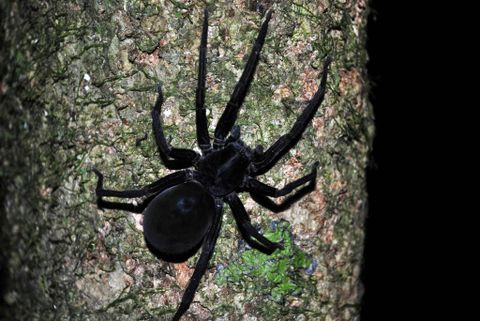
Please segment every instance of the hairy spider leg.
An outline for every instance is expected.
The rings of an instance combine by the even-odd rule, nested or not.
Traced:
[[[143,211],[153,198],[159,193],[168,188],[183,183],[189,179],[189,173],[186,171],[181,171],[173,173],[158,180],[140,189],[119,191],[117,190],[107,190],[103,188],[103,175],[96,168],[92,169],[98,178],[96,190],[97,200],[97,204],[99,208],[117,209],[129,211],[135,213],[142,213]],[[130,203],[112,202],[103,200],[104,197],[134,198],[148,196],[142,203],[135,205]]]
[[[251,247],[260,251],[268,255],[272,254],[276,249],[281,249],[284,247],[279,243],[273,242],[269,240],[257,231],[251,224],[250,218],[237,194],[235,193],[231,193],[224,199],[229,205],[231,209],[238,228],[242,236],[245,240]]]
[[[101,197],[97,198],[97,206],[101,209],[107,209],[122,210],[134,213],[140,214],[144,213],[143,212],[152,200],[154,199],[157,194],[155,194],[150,196],[138,204],[125,203],[119,202],[104,201]]]
[[[254,201],[268,209],[276,213],[281,212],[287,209],[296,202],[309,193],[315,190],[316,184],[316,177],[310,181],[310,183],[299,190],[293,194],[289,196],[279,204],[276,203],[266,196],[265,197],[264,191],[250,191],[249,193]]]
[[[297,119],[290,131],[286,134],[281,136],[270,148],[261,155],[260,160],[254,162],[254,169],[253,174],[255,176],[264,174],[274,166],[282,156],[286,154],[291,148],[297,144],[309,123],[313,118],[324,98],[326,88],[326,84],[329,67],[331,60],[329,56],[324,60],[322,77],[319,88],[302,113]]]
[[[184,169],[193,166],[193,161],[200,156],[195,151],[188,149],[170,147],[164,135],[160,119],[161,109],[164,99],[160,84],[158,87],[158,97],[151,113],[153,130],[160,157],[164,164],[169,169]]]
[[[199,54],[199,60],[198,83],[196,91],[196,123],[197,143],[203,154],[207,153],[211,148],[206,115],[205,102],[206,65],[207,38],[208,34],[208,12],[206,8],[204,11],[204,17]]]
[[[182,300],[172,320],[173,321],[179,321],[181,317],[188,309],[193,299],[200,282],[201,277],[203,276],[207,268],[209,260],[212,256],[220,230],[222,221],[223,203],[221,199],[215,199],[216,212],[212,224],[203,242],[202,251],[196,265],[195,269],[187,287],[183,295]]]
[[[238,112],[242,105],[250,85],[252,81],[259,58],[261,50],[263,46],[267,32],[269,22],[273,11],[269,10],[266,15],[265,20],[262,25],[259,33],[252,49],[246,65],[240,79],[236,85],[229,101],[225,109],[216,126],[214,137],[214,147],[218,148],[224,145],[224,139],[230,131],[235,123],[237,118]]]
[[[246,186],[245,190],[248,192],[253,192],[267,196],[274,197],[279,197],[284,196],[292,192],[296,188],[308,182],[312,182],[316,179],[317,169],[319,163],[318,161],[313,164],[311,173],[304,176],[294,181],[287,184],[282,188],[280,189],[273,187],[261,182],[254,178],[249,177]]]
[[[286,185],[281,189],[274,188],[255,179],[250,179],[248,182],[248,186],[246,189],[250,194],[254,201],[272,211],[277,213],[285,210],[307,194],[315,190],[316,184],[317,168],[319,163],[315,161],[311,173]],[[309,184],[303,187],[288,197],[282,202],[279,205],[266,196],[277,197],[286,195],[292,192],[296,188],[306,183],[309,182]]]

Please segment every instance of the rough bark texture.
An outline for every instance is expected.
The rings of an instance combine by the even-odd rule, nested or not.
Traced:
[[[106,187],[118,189],[142,186],[168,173],[159,160],[151,131],[150,111],[156,96],[156,86],[161,80],[166,98],[162,116],[173,145],[195,148],[194,103],[202,11],[205,6],[210,10],[207,88],[208,115],[211,133],[241,72],[260,25],[265,8],[272,6],[274,13],[255,79],[238,119],[244,140],[252,146],[260,143],[267,146],[288,130],[316,89],[323,59],[328,53],[333,59],[326,99],[298,145],[261,180],[278,187],[309,172],[311,163],[320,161],[317,189],[287,211],[276,215],[241,196],[253,221],[270,239],[285,241],[286,249],[269,257],[252,250],[241,239],[228,209],[215,254],[185,320],[358,320],[361,289],[359,279],[366,208],[365,169],[373,131],[371,111],[366,98],[364,35],[366,19],[366,0],[220,1],[159,0],[155,1],[34,1],[0,3],[1,27],[0,139],[1,161],[1,305],[0,320],[169,320],[176,308],[197,259],[196,255],[184,264],[169,264],[158,260],[147,251],[142,237],[141,216],[119,211],[97,210],[94,192],[96,178],[90,169],[94,164],[106,175]]]

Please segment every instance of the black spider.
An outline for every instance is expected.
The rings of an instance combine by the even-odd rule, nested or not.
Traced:
[[[118,209],[144,214],[144,237],[149,250],[157,257],[169,262],[182,262],[194,255],[202,245],[202,251],[182,300],[173,320],[179,320],[190,306],[197,288],[212,255],[221,226],[223,203],[226,202],[230,207],[241,235],[251,247],[268,255],[283,246],[279,243],[270,242],[251,225],[250,219],[238,195],[239,192],[248,192],[257,203],[275,212],[283,211],[315,188],[317,161],[313,167],[311,173],[279,189],[267,185],[255,179],[256,176],[266,173],[299,141],[305,129],[314,116],[324,98],[328,69],[331,59],[326,58],[319,88],[289,132],[281,137],[265,152],[260,144],[253,151],[240,138],[240,129],[235,123],[238,112],[244,100],[253,77],[272,13],[268,12],[256,40],[242,75],[216,127],[212,146],[209,137],[204,103],[205,97],[206,56],[208,21],[208,13],[205,9],[200,49],[198,84],[196,92],[196,121],[197,139],[202,155],[192,150],[171,147],[165,138],[160,119],[160,111],[163,101],[163,95],[159,85],[158,90],[158,97],[152,111],[153,130],[161,159],[168,169],[182,169],[140,189],[121,191],[103,189],[103,176],[97,169],[93,170],[99,178],[96,189],[97,203],[100,208]],[[102,197],[135,198],[147,196],[140,204],[105,201]],[[286,195],[302,185],[304,186],[279,204],[272,201],[269,197],[278,197]]]

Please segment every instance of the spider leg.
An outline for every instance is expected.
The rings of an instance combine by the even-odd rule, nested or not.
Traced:
[[[231,193],[224,199],[229,205],[231,209],[236,222],[241,234],[245,240],[251,247],[256,249],[263,253],[269,255],[273,253],[276,249],[282,249],[283,247],[280,243],[276,243],[271,241],[266,238],[255,229],[251,224],[250,219],[241,201],[236,193]]]
[[[197,262],[194,272],[184,293],[180,304],[172,320],[173,321],[178,321],[181,317],[188,309],[193,299],[201,278],[206,271],[208,264],[213,252],[219,233],[222,219],[223,203],[222,199],[216,199],[216,214],[211,226],[203,242],[202,248],[202,252]]]
[[[279,190],[269,186],[262,183],[264,186],[260,185],[256,186],[259,188],[248,190],[250,194],[254,201],[272,211],[276,213],[286,210],[288,208],[307,194],[315,190],[316,182],[316,163],[312,173],[295,181],[291,183],[286,185],[283,189]],[[277,197],[286,194],[290,192],[296,187],[300,186],[302,181],[309,176],[311,179],[304,181],[310,183],[289,196],[279,204],[276,203],[270,199],[267,195]]]
[[[102,197],[97,198],[97,204],[99,208],[104,209],[111,209],[128,211],[129,212],[141,214],[152,200],[156,197],[158,193],[157,193],[153,195],[152,195],[144,200],[139,204],[137,205],[129,203],[116,202],[106,201],[101,198]]]
[[[104,176],[95,168],[93,168],[94,173],[96,174],[98,178],[96,190],[96,195],[100,197],[105,196],[124,198],[132,198],[145,196],[150,194],[155,193],[168,187],[179,184],[185,181],[188,175],[187,171],[181,171],[173,173],[162,178],[140,189],[119,191],[117,190],[108,190],[103,188],[103,182]]]
[[[249,57],[246,65],[240,79],[236,85],[234,90],[224,112],[218,122],[215,131],[214,147],[219,147],[223,146],[225,138],[232,128],[235,123],[239,109],[242,105],[255,72],[256,67],[258,63],[260,52],[263,46],[268,28],[268,24],[271,18],[272,12],[268,10],[265,20],[262,25]]]
[[[196,93],[196,121],[197,143],[203,154],[209,151],[211,148],[206,115],[205,102],[205,92],[206,70],[206,55],[207,47],[208,25],[208,12],[206,8],[204,11],[204,17],[200,48],[199,51],[199,60],[198,83]]]
[[[260,160],[254,162],[255,169],[253,175],[260,175],[265,173],[273,167],[281,157],[287,153],[291,148],[297,144],[309,123],[313,118],[324,98],[327,78],[329,66],[331,62],[331,58],[327,57],[324,63],[322,76],[320,85],[317,91],[295,123],[290,131],[286,134],[281,136],[260,158]]]
[[[160,84],[158,87],[158,97],[151,113],[152,117],[152,124],[156,142],[159,152],[161,158],[166,167],[170,169],[181,169],[191,167],[195,160],[200,156],[195,151],[188,149],[170,147],[165,137],[160,119],[161,107],[164,100]]]
[[[267,196],[274,197],[278,197],[286,195],[292,192],[296,188],[308,182],[315,181],[317,172],[317,168],[320,162],[315,162],[312,168],[311,173],[300,178],[284,186],[283,188],[279,189],[276,188],[263,183],[253,178],[249,178],[246,185],[247,187],[245,190],[249,192],[253,192]]]
[[[117,209],[124,210],[136,213],[141,213],[152,199],[159,193],[168,188],[182,183],[188,180],[190,175],[189,171],[179,171],[166,176],[140,189],[119,191],[117,190],[107,190],[103,188],[103,175],[96,168],[92,168],[98,178],[96,190],[97,204],[99,208]],[[103,200],[103,197],[108,197],[131,198],[142,197],[145,196],[150,196],[138,205],[128,203],[112,202]]]

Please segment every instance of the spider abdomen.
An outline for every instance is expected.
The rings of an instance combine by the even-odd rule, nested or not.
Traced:
[[[174,186],[164,191],[155,197],[144,211],[144,236],[148,247],[157,257],[170,262],[180,262],[184,261],[194,254],[200,246],[202,241],[210,226],[215,212],[214,200],[201,184],[195,181],[190,181],[185,183]]]

